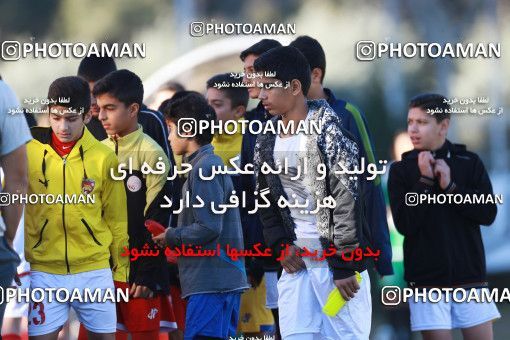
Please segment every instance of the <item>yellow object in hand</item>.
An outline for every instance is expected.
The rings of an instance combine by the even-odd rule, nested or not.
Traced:
[[[335,287],[330,293],[326,302],[322,310],[327,316],[333,317],[342,309],[346,302],[339,292],[338,288]],[[360,283],[362,279],[360,273],[356,271],[355,273],[357,282]]]

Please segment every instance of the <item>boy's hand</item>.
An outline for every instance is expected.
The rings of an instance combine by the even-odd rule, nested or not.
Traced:
[[[167,246],[166,238],[165,237],[166,233],[161,233],[163,234],[159,234],[159,235],[152,238],[153,242],[157,244],[159,247],[164,248]]]
[[[130,295],[134,298],[151,298],[155,295],[154,294],[149,288],[145,286],[137,285],[133,283],[130,289]]]
[[[446,162],[442,159],[437,159],[435,165],[434,169],[434,173],[439,179],[439,184],[441,188],[441,189],[445,190],[447,188],[451,181],[450,169]]]
[[[284,257],[281,261],[282,266],[284,270],[288,273],[294,273],[306,268],[306,266],[303,260],[300,256],[296,255],[296,251],[300,249],[298,247],[294,245],[290,245],[288,249],[289,249],[288,255]]]
[[[436,161],[433,157],[430,151],[421,151],[418,155],[418,165],[420,172],[421,175],[427,177],[432,178],[436,177],[434,175],[433,167],[436,162]]]
[[[357,283],[356,275],[352,275],[352,276],[344,279],[334,280],[334,282],[340,293],[346,302],[347,301],[348,301],[355,296],[355,292],[356,294],[360,288],[358,281]]]

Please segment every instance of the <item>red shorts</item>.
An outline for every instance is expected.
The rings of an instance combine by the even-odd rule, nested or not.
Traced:
[[[177,328],[183,332],[185,327],[186,307],[186,301],[181,298],[181,289],[176,286],[170,286],[170,290],[171,302],[177,325]]]
[[[162,332],[167,332],[177,329],[177,323],[172,308],[169,296],[159,294],[150,299],[138,298],[130,298],[128,302],[120,302],[116,303],[117,315],[117,329],[129,332],[145,332],[158,330]],[[118,282],[114,283],[118,286]]]

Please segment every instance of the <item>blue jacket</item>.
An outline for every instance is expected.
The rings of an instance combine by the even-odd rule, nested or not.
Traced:
[[[373,248],[381,251],[381,255],[375,264],[377,270],[380,275],[393,275],[392,261],[392,252],[387,221],[385,204],[381,186],[381,180],[379,176],[374,180],[368,181],[364,175],[362,180],[361,183],[363,196],[365,217],[369,227],[370,235],[367,235],[369,243]],[[359,147],[360,157],[364,157],[366,162],[375,163],[377,159],[375,155],[365,116],[360,110],[350,103],[335,97],[331,90],[325,88],[324,91],[327,96],[327,102],[338,115],[341,119],[343,128],[350,132]]]
[[[241,292],[249,288],[247,281],[243,257],[235,261],[227,257],[227,246],[243,250],[243,238],[238,209],[227,209],[225,213],[221,214],[214,213],[211,208],[211,202],[217,207],[228,202],[233,188],[231,176],[215,174],[211,180],[204,180],[200,178],[199,171],[203,172],[204,176],[211,176],[213,167],[223,166],[223,162],[221,158],[213,153],[213,148],[210,143],[201,147],[187,159],[193,167],[182,189],[182,196],[189,192],[190,201],[195,204],[198,195],[204,203],[204,208],[184,207],[178,218],[177,228],[168,228],[165,236],[170,248],[188,246],[201,246],[201,249],[216,251],[219,243],[220,254],[215,253],[215,256],[198,256],[194,257],[182,256],[178,258],[179,274],[183,298],[195,294],[231,292],[237,291]]]

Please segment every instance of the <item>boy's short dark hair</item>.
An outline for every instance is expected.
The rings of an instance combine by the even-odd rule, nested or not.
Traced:
[[[439,94],[427,93],[418,95],[412,98],[409,103],[409,108],[422,108],[426,113],[428,109],[432,110],[439,109],[442,111],[439,113],[434,113],[433,116],[438,123],[446,119],[450,119],[450,112],[451,106],[446,102],[447,98]]]
[[[299,80],[301,84],[303,93],[306,97],[310,86],[311,80],[310,67],[307,60],[299,50],[290,46],[286,46],[284,47],[278,47],[266,52],[257,58],[254,63],[254,67],[256,72],[266,71],[275,72],[275,78],[283,82],[291,81],[295,79]]]
[[[162,112],[166,120],[170,121],[177,125],[180,129],[179,119],[195,120],[195,127],[198,127],[200,121],[208,121],[210,127],[212,122],[216,120],[216,115],[214,110],[207,102],[203,95],[193,91],[181,91],[179,96],[177,98],[173,97],[170,99],[166,100]],[[212,130],[203,129],[193,137],[197,142],[201,146],[211,143],[213,137]],[[179,134],[181,134],[185,131],[180,131]]]
[[[158,91],[172,91],[177,92],[184,91],[185,89],[185,88],[181,83],[174,81],[170,80],[165,83],[158,88]]]
[[[231,77],[231,73],[225,73],[223,74],[218,74],[210,78],[207,82],[207,89],[214,88],[215,83],[221,84],[225,83],[229,85],[228,87],[221,87],[219,90],[225,93],[226,97],[230,99],[232,104],[232,108],[239,106],[247,107],[249,99],[249,95],[248,91],[246,87],[242,87],[232,86],[238,84],[240,80],[235,78]]]
[[[306,36],[300,36],[293,41],[288,45],[296,48],[304,55],[308,62],[310,66],[311,71],[316,68],[319,68],[322,72],[321,82],[322,84],[325,75],[326,65],[326,60],[325,53],[320,43],[315,39],[305,35]]]
[[[141,79],[134,73],[128,70],[123,69],[116,71],[110,73],[101,79],[94,85],[93,94],[96,97],[103,94],[108,94],[116,98],[127,106],[136,103],[141,107],[142,105],[144,90]]]
[[[182,90],[184,91],[179,91],[175,93],[174,94],[171,98],[165,99],[160,105],[158,109],[159,112],[163,113],[165,109],[168,105],[171,105],[174,101],[187,95],[192,93],[195,94],[201,95],[199,92],[190,90]]]
[[[112,72],[117,70],[117,68],[114,59],[111,57],[88,56],[83,58],[79,66],[77,75],[83,78],[89,82],[95,82]]]
[[[262,39],[262,40],[249,47],[243,51],[242,51],[240,55],[240,59],[244,62],[245,58],[249,55],[252,54],[256,56],[259,56],[273,48],[280,47],[282,46],[281,43],[273,39]]]
[[[48,92],[48,100],[57,102],[48,104],[49,110],[53,106],[61,106],[79,111],[83,108],[83,113],[88,113],[91,105],[91,98],[88,83],[82,78],[75,76],[67,76],[56,79],[50,86]],[[68,98],[70,102],[66,102]]]

